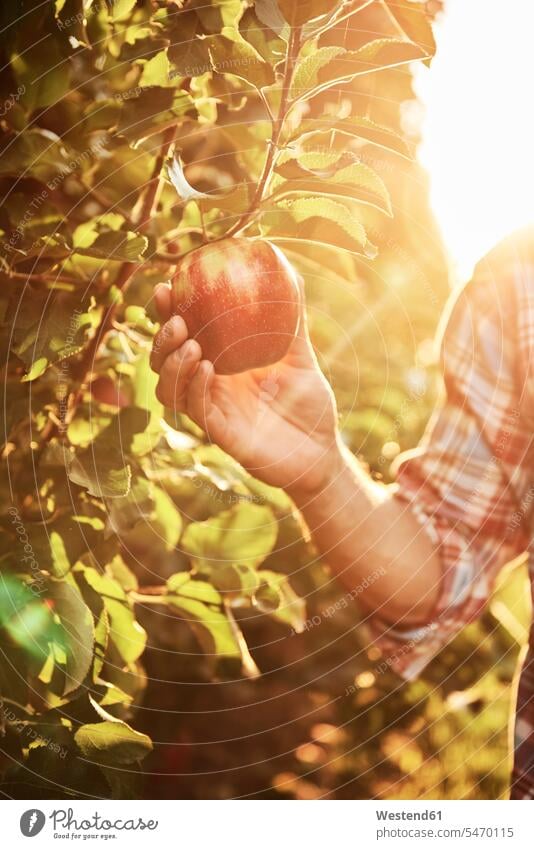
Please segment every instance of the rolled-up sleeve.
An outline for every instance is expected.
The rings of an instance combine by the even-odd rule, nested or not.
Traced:
[[[429,623],[417,628],[398,627],[374,617],[370,628],[387,666],[406,678],[415,678],[430,659],[464,626],[479,615],[489,596],[496,576],[503,564],[523,551],[529,541],[526,529],[526,503],[531,486],[527,461],[532,431],[523,418],[523,394],[518,380],[517,301],[514,295],[513,267],[506,268],[510,285],[503,285],[503,268],[498,272],[490,256],[478,266],[474,278],[449,309],[441,343],[444,395],[418,448],[401,456],[397,464],[395,497],[416,516],[440,554],[441,578],[436,606]]]

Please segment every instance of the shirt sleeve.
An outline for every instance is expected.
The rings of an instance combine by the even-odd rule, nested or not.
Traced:
[[[430,422],[420,447],[399,457],[395,498],[412,511],[439,551],[442,570],[437,604],[429,624],[418,628],[397,627],[373,617],[370,630],[382,652],[383,663],[407,679],[414,679],[426,664],[466,624],[479,615],[490,594],[495,577],[503,564],[523,551],[529,541],[524,522],[529,489],[529,478],[526,460],[532,431],[523,421],[521,392],[517,380],[517,306],[512,285],[503,285],[503,271],[490,256],[477,267],[474,278],[449,309],[442,338],[441,351],[445,396]],[[415,570],[425,564],[414,564]]]

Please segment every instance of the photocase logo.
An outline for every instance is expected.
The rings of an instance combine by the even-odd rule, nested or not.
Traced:
[[[22,814],[20,821],[20,829],[23,835],[27,837],[33,837],[40,833],[44,826],[46,819],[45,815],[41,810],[35,809],[30,809]]]

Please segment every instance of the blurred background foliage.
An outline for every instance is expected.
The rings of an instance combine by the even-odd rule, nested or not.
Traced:
[[[428,205],[426,177],[415,161],[419,113],[412,87],[411,60],[429,61],[434,49],[430,23],[441,3],[229,0],[171,2],[63,0],[38,5],[21,0],[2,7],[0,279],[4,396],[2,408],[3,482],[0,492],[0,792],[7,797],[319,798],[497,798],[507,794],[510,689],[529,614],[523,566],[515,564],[484,616],[444,650],[417,683],[403,684],[389,672],[387,660],[369,643],[356,604],[345,605],[287,496],[252,479],[184,417],[165,412],[156,400],[147,356],[158,324],[152,300],[154,284],[171,276],[176,258],[201,243],[238,230],[276,240],[305,277],[313,342],[338,400],[343,438],[379,479],[390,481],[390,462],[417,443],[440,390],[433,337],[449,288],[447,260]],[[284,114],[284,89],[292,108]]]

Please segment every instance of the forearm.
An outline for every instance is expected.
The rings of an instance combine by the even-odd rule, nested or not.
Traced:
[[[353,456],[344,447],[332,453],[328,478],[321,487],[312,492],[295,492],[291,493],[305,520],[322,555],[336,577],[351,591],[355,590],[367,608],[379,611],[381,618],[392,623],[423,624],[430,619],[437,600],[441,579],[441,565],[438,551],[421,525],[406,505],[393,496],[391,488],[373,482]],[[370,582],[364,580],[373,574],[380,577]]]

